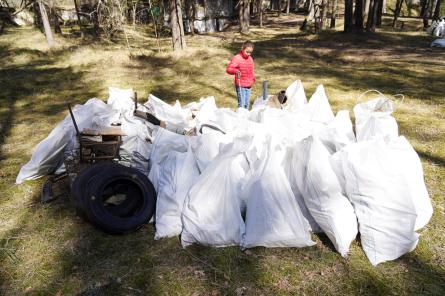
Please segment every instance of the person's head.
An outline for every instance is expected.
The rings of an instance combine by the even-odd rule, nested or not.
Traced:
[[[246,41],[242,44],[241,50],[244,54],[249,55],[253,52],[254,46],[253,42],[252,42],[248,40]]]

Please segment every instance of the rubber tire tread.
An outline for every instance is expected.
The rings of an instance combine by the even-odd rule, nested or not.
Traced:
[[[155,211],[156,199],[156,192],[153,185],[146,175],[135,169],[119,165],[120,167],[105,171],[96,177],[94,183],[87,189],[87,193],[82,201],[86,213],[89,219],[95,226],[104,231],[111,234],[122,234],[134,231],[150,220]],[[108,212],[103,206],[101,199],[92,197],[101,197],[106,186],[110,183],[119,179],[123,179],[131,181],[138,186],[142,194],[142,200],[139,204],[140,210],[132,216],[128,217],[117,217]]]

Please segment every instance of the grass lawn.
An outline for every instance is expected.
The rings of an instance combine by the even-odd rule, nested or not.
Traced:
[[[57,37],[58,46],[49,52],[42,33],[32,28],[7,28],[0,38],[0,295],[285,295],[339,295],[445,295],[445,49],[430,49],[431,38],[421,31],[421,21],[407,18],[404,31],[394,31],[387,25],[376,34],[348,35],[335,31],[325,32],[318,36],[299,33],[296,15],[279,17],[271,17],[264,28],[252,27],[250,37],[256,44],[254,55],[258,83],[253,91],[254,98],[261,93],[261,81],[268,79],[271,93],[278,92],[297,79],[302,79],[309,97],[320,83],[324,85],[334,111],[352,109],[362,91],[377,89],[387,95],[402,93],[405,97],[404,102],[398,102],[395,114],[401,134],[406,136],[421,156],[427,185],[434,206],[434,214],[429,224],[420,231],[421,237],[416,250],[394,261],[372,267],[357,240],[352,244],[349,259],[341,258],[325,235],[312,235],[317,245],[309,248],[275,249],[256,248],[243,252],[235,247],[218,249],[198,246],[182,249],[177,238],[154,241],[154,227],[148,224],[135,233],[123,236],[106,235],[79,219],[65,194],[53,203],[43,205],[39,203],[42,179],[14,186],[19,167],[28,161],[36,144],[40,142],[67,113],[66,103],[82,103],[92,97],[107,99],[108,86],[133,87],[141,98],[151,93],[169,102],[187,102],[213,94],[220,106],[237,107],[232,78],[225,74],[225,66],[244,38],[233,29],[226,32],[186,38],[189,49],[179,54],[170,52],[170,38],[161,39],[159,48],[156,40],[141,28],[129,32],[131,58],[123,40],[94,42],[88,39],[81,40],[67,27],[63,38]]]

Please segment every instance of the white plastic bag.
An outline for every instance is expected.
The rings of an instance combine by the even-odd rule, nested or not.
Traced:
[[[227,144],[233,141],[232,136],[223,134],[217,131],[207,133],[203,134],[198,134],[198,136],[191,138],[192,144],[192,149],[197,160],[198,167],[201,172],[214,160],[219,153],[221,144]]]
[[[396,120],[392,117],[393,105],[391,101],[382,97],[381,98],[377,98],[364,103],[357,104],[353,109],[355,115],[356,137],[358,142],[362,141],[371,140],[378,137],[397,138],[398,136],[398,128]]]
[[[156,227],[155,240],[166,237],[172,237],[180,234],[182,230],[182,224],[181,217],[184,201],[190,189],[199,175],[199,171],[193,154],[190,147],[187,152],[183,152],[171,151],[163,162],[160,176],[156,207]]]
[[[285,92],[287,99],[286,106],[285,104],[284,109],[289,111],[291,112],[295,112],[302,108],[306,103],[307,105],[307,99],[305,94],[303,85],[300,80],[296,80],[289,86],[288,87]]]
[[[169,130],[173,130],[188,129],[192,127],[191,119],[192,115],[190,109],[182,109],[178,101],[173,106],[166,103],[160,99],[151,94],[150,93],[148,101],[144,105],[152,111],[155,117],[156,117],[160,120],[165,122]]]
[[[414,249],[418,242],[418,235],[415,230],[425,225],[431,216],[432,210],[429,198],[424,183],[422,169],[417,155],[407,140],[403,136],[386,141],[382,138],[353,144],[346,147],[339,152],[341,160],[343,173],[345,177],[346,192],[354,207],[359,223],[359,228],[363,248],[367,256],[373,265],[389,260],[393,260]]]
[[[307,221],[304,217],[294,196],[291,188],[280,162],[275,157],[276,152],[273,145],[266,143],[271,141],[267,140],[265,144],[269,148],[263,149],[264,153],[255,165],[255,171],[244,190],[243,195],[247,196],[246,231],[243,240],[243,248],[249,248],[257,246],[274,247],[300,247],[311,246],[315,244],[311,239],[310,234],[310,227]]]
[[[352,123],[349,116],[349,111],[345,110],[342,110],[337,113],[335,118],[324,128],[323,128],[316,133],[316,137],[321,140],[328,150],[332,154],[349,144],[356,142],[356,141],[352,126]]]
[[[134,90],[132,89],[122,89],[113,87],[109,87],[109,97],[107,101],[107,104],[111,106],[113,110],[115,110],[122,114],[129,110],[133,111],[134,109]]]
[[[241,244],[242,236],[245,230],[245,225],[241,215],[240,204],[240,184],[243,180],[239,173],[239,165],[235,160],[246,148],[249,144],[250,140],[247,136],[243,138],[236,138],[232,144],[226,145],[221,153],[202,173],[188,193],[182,214],[183,230],[181,237],[182,246],[185,247],[195,242],[204,245],[219,247],[237,245]]]
[[[338,252],[344,257],[346,257],[351,243],[355,238],[358,232],[357,227],[357,219],[350,201],[342,193],[342,189],[335,173],[331,167],[329,159],[330,155],[326,148],[319,139],[313,137],[309,137],[297,145],[294,155],[294,167],[298,173],[294,175],[299,189],[303,195],[305,203],[312,216],[329,238]]]
[[[19,184],[26,180],[32,180],[54,172],[63,162],[64,150],[73,150],[77,143],[76,132],[72,120],[69,114],[58,124],[47,137],[37,145],[29,162],[22,167],[16,179],[16,183]],[[117,120],[119,114],[102,101],[94,98],[89,100],[83,105],[77,105],[72,109],[79,129],[81,131],[86,128],[97,129],[110,126],[111,122]]]
[[[159,188],[159,179],[161,167],[161,163],[168,155],[171,151],[186,152],[188,147],[188,141],[186,136],[174,133],[162,128],[157,128],[159,129],[153,131],[154,137],[153,146],[152,144],[151,151],[149,161],[149,178],[157,193]]]

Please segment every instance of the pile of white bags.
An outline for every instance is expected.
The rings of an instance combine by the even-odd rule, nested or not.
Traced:
[[[301,81],[297,80],[286,89],[287,102],[280,109],[272,108],[260,98],[255,101],[252,110],[217,108],[213,96],[182,106],[178,101],[172,106],[151,95],[146,103],[137,108],[148,111],[166,123],[166,129],[157,127],[133,116],[133,90],[110,89],[108,105],[94,99],[74,109],[80,128],[106,126],[118,119],[125,133],[121,153],[125,161],[149,175],[158,195],[155,219],[156,230],[155,239],[181,235],[181,242],[184,247],[194,243],[215,247],[234,246],[249,248],[258,246],[273,247],[307,247],[316,244],[311,238],[311,232],[324,232],[341,255],[346,257],[351,244],[359,232],[363,249],[373,265],[397,258],[417,247],[419,235],[415,232],[427,224],[432,214],[432,206],[424,183],[421,162],[415,151],[404,137],[399,137],[397,123],[392,114],[394,110],[392,102],[383,96],[354,106],[355,133],[347,110],[340,111],[334,116],[323,86],[319,85],[308,102]],[[68,116],[37,148],[30,162],[22,168],[16,182],[34,178],[53,172],[63,162],[63,150],[75,143],[71,120]],[[194,131],[193,136],[184,135]]]

